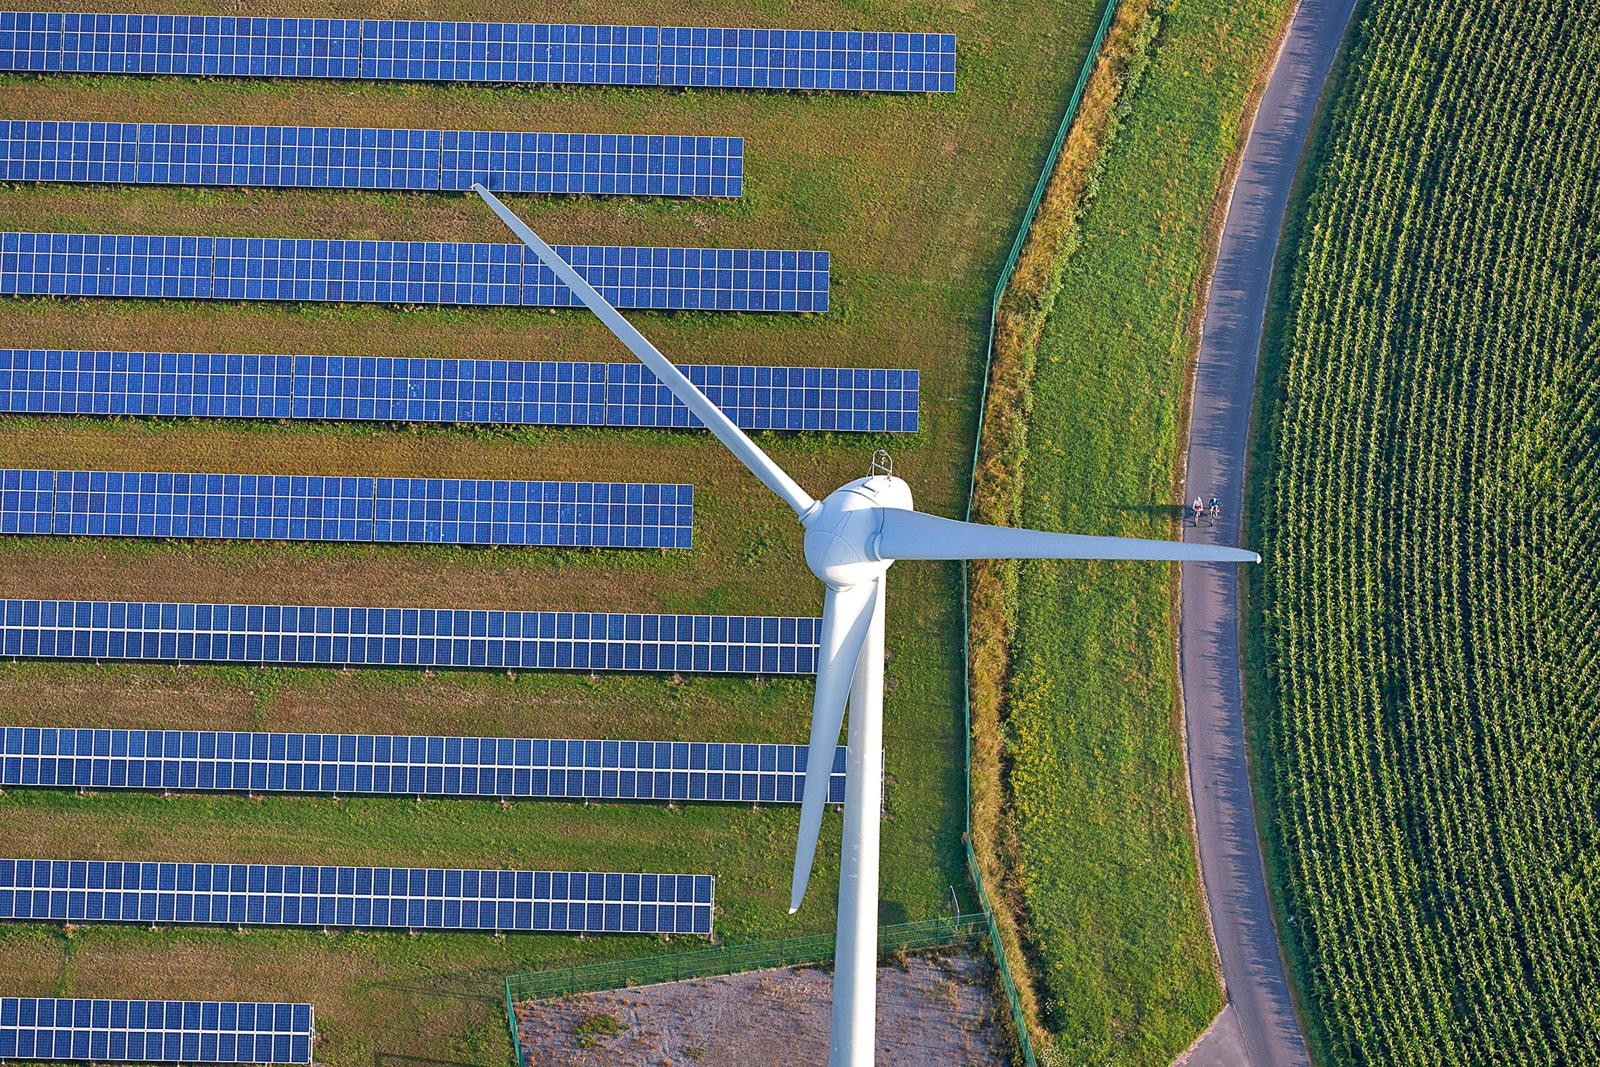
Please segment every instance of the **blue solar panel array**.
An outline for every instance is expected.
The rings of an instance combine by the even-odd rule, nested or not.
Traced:
[[[955,92],[956,39],[953,34],[727,28],[663,28],[660,40],[660,85],[735,88],[869,91],[878,92]]]
[[[718,801],[752,803],[798,803],[802,796],[808,749],[804,745],[612,740],[534,739],[388,735],[7,727],[0,731],[0,787],[46,787],[401,795],[418,796],[654,801]],[[843,803],[845,748],[836,749],[830,782],[830,802]]]
[[[50,294],[57,295],[189,298],[210,299],[215,243],[208,237],[55,234],[6,232],[0,235],[0,295]]]
[[[693,489],[687,484],[540,482],[419,478],[382,478],[374,480],[373,535],[379,542],[567,547],[653,548],[692,548]]]
[[[562,282],[521,245],[474,243],[0,232],[0,294],[464,305],[578,306],[579,302]],[[818,251],[557,245],[555,249],[616,306],[629,309],[825,312],[829,295],[829,252]]]
[[[281,1003],[0,997],[0,1060],[252,1064],[312,1064],[315,1013],[309,1003]]]
[[[354,78],[360,74],[361,26],[353,20],[298,18],[218,17],[67,13],[60,16],[61,54],[59,69],[66,72],[214,75],[252,77]],[[44,15],[46,35],[54,28],[54,15]],[[32,26],[38,28],[42,16],[33,15]]]
[[[239,538],[342,541],[372,541],[372,480],[349,477],[307,477],[101,471],[0,470],[0,532],[119,537]],[[47,479],[53,484],[53,522],[46,528],[25,511]]]
[[[743,138],[731,137],[221,125],[0,120],[0,178],[7,181],[286,187],[464,192],[477,182],[497,191],[552,194],[739,197],[743,186]]]
[[[689,379],[743,428],[762,429],[879,432],[915,432],[918,428],[919,372],[915,370],[852,368],[799,368],[690,365],[683,368]],[[702,425],[656,376],[640,363],[608,364],[606,425],[658,427],[698,427]]]
[[[233,17],[167,15],[0,12],[0,70],[62,72],[616,85],[658,85],[894,92],[953,92],[955,88],[955,37],[949,34],[769,29]]]
[[[815,672],[819,619],[799,617],[649,614],[1,599],[0,655],[14,657],[351,666],[456,667],[757,674],[810,674]]]
[[[443,131],[440,136],[440,189],[467,190],[476,182],[496,191],[551,194],[620,195],[734,198],[742,196],[744,175],[744,142],[742,137],[670,135],[628,135],[525,132]]]
[[[606,25],[532,24],[365,20],[360,27],[360,78],[397,80],[648,85],[657,84],[659,30],[655,27]]]
[[[173,538],[210,538],[555,547],[692,548],[693,489],[691,485],[577,482],[0,469],[0,533]]]
[[[36,414],[166,416],[233,418],[358,420],[513,425],[684,427],[700,424],[644,366],[634,363],[580,363],[543,361],[0,349],[0,411]],[[919,372],[915,370],[684,365],[684,372],[744,429],[915,432],[919,424]]]
[[[0,533],[27,534],[54,534],[54,494],[55,472],[44,470],[7,470],[0,473]]]
[[[105,861],[53,859],[0,859],[0,920],[42,920],[68,922],[118,922],[464,930],[711,934],[714,878],[707,875],[648,874]]]

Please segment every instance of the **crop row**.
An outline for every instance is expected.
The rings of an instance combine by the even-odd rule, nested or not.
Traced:
[[[1427,5],[1379,0],[1364,8],[1327,123],[1290,259],[1288,302],[1267,397],[1266,464],[1256,505],[1269,563],[1261,575],[1266,750],[1275,876],[1283,891],[1285,927],[1317,1045],[1335,1063],[1568,1062],[1592,1058],[1600,934],[1596,812],[1600,691],[1593,678],[1600,641],[1593,457],[1598,441],[1594,203],[1600,202],[1600,144],[1590,131],[1600,108],[1600,13],[1578,1],[1441,0]]]

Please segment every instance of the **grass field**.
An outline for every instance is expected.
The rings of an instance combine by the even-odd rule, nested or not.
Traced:
[[[260,0],[258,13],[610,21],[952,29],[960,36],[960,90],[954,97],[889,97],[76,78],[0,78],[10,116],[733,134],[747,137],[747,195],[739,204],[514,197],[511,202],[555,241],[831,249],[834,309],[827,316],[645,315],[638,320],[669,355],[691,361],[920,367],[924,430],[888,443],[925,509],[957,514],[970,450],[986,299],[1091,29],[1091,2],[938,10],[913,2],[637,4],[316,3]],[[481,431],[134,421],[0,419],[0,465],[342,474],[385,473],[693,481],[697,487],[696,549],[685,554],[605,553],[19,539],[0,545],[0,571],[8,595],[656,611],[816,612],[818,600],[787,513],[702,435],[582,430]],[[797,919],[784,915],[795,812],[704,807],[517,805],[61,794],[14,790],[0,799],[0,840],[19,855],[687,870],[718,875],[718,935],[733,940],[832,928],[831,892],[816,893]],[[316,671],[22,663],[0,666],[0,714],[7,723],[229,727],[796,741],[805,737],[810,683],[793,680]],[[491,1064],[508,1055],[494,986],[501,973],[570,960],[663,951],[660,940],[388,935],[0,926],[8,993],[256,997],[290,994],[317,1002],[321,1061],[341,1065],[394,1055]],[[0,305],[5,345],[559,358],[622,358],[602,329],[577,312],[15,300]],[[890,631],[883,921],[940,914],[963,885],[959,606],[954,568],[912,565],[898,570]],[[509,240],[477,201],[450,196],[49,186],[0,188],[0,217],[16,229]],[[863,473],[874,438],[815,435],[762,440],[814,492]],[[836,878],[837,821],[826,828],[817,885]]]
[[[1600,767],[1600,598],[1596,476],[1600,453],[1600,322],[1595,205],[1600,199],[1600,147],[1591,128],[1600,103],[1600,17],[1592,6],[1555,0],[1517,5],[1455,0],[1425,6],[1373,0],[1360,16],[1298,210],[1265,388],[1253,542],[1268,546],[1257,580],[1264,613],[1254,643],[1263,671],[1254,718],[1258,779],[1270,813],[1269,857],[1313,1049],[1325,1063],[1585,1063],[1600,1057],[1593,979],[1600,970],[1596,767]]]
[[[1176,689],[1172,571],[1143,565],[1023,565],[1017,579],[1005,750],[1008,820],[1019,868],[1016,882],[1053,1062],[1164,1064],[1189,1044],[1223,1005],[1204,916],[1189,821]],[[1030,358],[1034,374],[1021,473],[1020,522],[1041,528],[1166,538],[1175,536],[1175,478],[1186,366],[1194,345],[1196,312],[1221,185],[1241,138],[1242,116],[1290,6],[1282,0],[1220,0],[1148,6],[1149,16],[1134,30],[1104,153],[1083,182],[1076,231],[1061,234],[1056,265],[1060,286]]]

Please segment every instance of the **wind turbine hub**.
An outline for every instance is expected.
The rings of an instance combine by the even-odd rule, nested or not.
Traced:
[[[807,518],[804,539],[805,558],[812,572],[832,589],[845,589],[881,576],[893,561],[880,556],[876,547],[885,508],[911,509],[913,505],[910,487],[905,481],[888,474],[876,474],[850,482],[827,496]]]

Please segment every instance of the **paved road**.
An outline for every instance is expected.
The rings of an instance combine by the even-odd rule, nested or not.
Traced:
[[[1202,872],[1230,1007],[1187,1057],[1186,1064],[1248,1064],[1254,1067],[1305,1064],[1308,1059],[1287,986],[1267,897],[1246,764],[1241,708],[1238,575],[1231,566],[1184,565],[1180,647],[1190,771]],[[1251,129],[1229,208],[1207,301],[1192,406],[1186,497],[1217,495],[1225,516],[1218,525],[1185,529],[1185,539],[1238,543],[1247,435],[1266,300],[1280,231],[1311,118],[1356,0],[1301,0]]]

